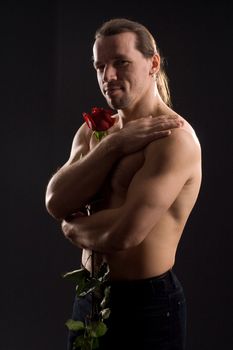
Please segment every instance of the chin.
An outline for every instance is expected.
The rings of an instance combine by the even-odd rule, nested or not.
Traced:
[[[124,109],[129,105],[128,101],[122,100],[107,100],[108,105],[113,109],[117,110]]]

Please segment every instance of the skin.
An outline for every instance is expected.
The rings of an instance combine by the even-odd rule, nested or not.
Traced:
[[[109,167],[104,182],[95,186],[98,200],[98,193],[101,198],[93,204],[94,213],[87,217],[77,217],[71,221],[62,220],[62,229],[65,236],[74,244],[83,249],[82,263],[89,269],[89,251],[93,250],[99,253],[99,258],[109,263],[111,279],[132,279],[145,278],[162,274],[174,266],[177,247],[187,220],[196,201],[201,183],[201,151],[199,142],[193,129],[184,118],[180,117],[164,103],[158,93],[154,75],[159,71],[160,59],[156,53],[152,58],[145,58],[135,47],[135,34],[128,32],[108,37],[98,38],[94,44],[93,53],[99,86],[108,104],[118,111],[115,124],[109,131],[112,144],[122,151],[118,160]],[[60,173],[61,179],[68,179],[68,170],[75,166],[81,154],[86,156],[100,147],[90,130],[83,125],[78,137],[74,140],[70,158]],[[165,126],[164,122],[170,125],[171,132],[160,136],[170,135],[168,137],[150,139],[148,135]],[[52,197],[51,193],[56,192],[53,188],[58,188],[59,176],[52,180],[47,191],[48,198]],[[65,210],[61,218],[75,207],[75,198],[69,197],[70,207]],[[89,187],[85,186],[79,193],[85,197]],[[148,140],[144,146],[140,140]],[[92,199],[90,194],[85,203]],[[75,208],[80,208],[80,201]],[[120,149],[119,142],[123,145]],[[94,188],[92,183],[92,193]]]

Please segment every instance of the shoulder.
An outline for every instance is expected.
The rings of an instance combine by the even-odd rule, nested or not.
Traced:
[[[86,155],[89,151],[89,144],[90,138],[92,134],[92,130],[87,127],[86,123],[83,123],[76,132],[73,138],[70,156],[68,163],[72,162],[80,158],[80,156],[82,156]]]
[[[79,138],[86,139],[90,138],[90,137],[92,133],[92,131],[87,125],[85,121],[79,128],[76,132],[74,138],[75,139]]]
[[[150,149],[156,148],[158,152],[159,150],[166,153],[166,150],[170,150],[172,148],[179,148],[183,149],[183,151],[191,152],[192,151],[200,152],[201,148],[200,143],[193,127],[189,124],[187,120],[181,116],[178,117],[184,122],[182,123],[184,123],[182,127],[173,129],[171,130],[171,134],[168,136],[155,141],[150,144],[149,145],[147,150],[150,151]]]
[[[73,138],[73,144],[72,142],[73,147],[74,147],[80,144],[87,145],[89,145],[90,139],[92,134],[92,130],[88,127],[86,123],[84,122],[79,128],[76,132]]]
[[[196,135],[193,129],[186,126],[172,130],[170,135],[166,137],[162,138],[151,143],[147,146],[144,153],[145,157],[145,161],[154,165],[161,168],[166,167],[173,168],[184,167],[182,168],[190,167],[196,164],[201,162],[201,149],[200,144]]]

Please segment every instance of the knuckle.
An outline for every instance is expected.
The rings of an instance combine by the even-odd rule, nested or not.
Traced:
[[[62,224],[62,230],[64,234],[64,235],[66,238],[70,238],[72,234],[72,231],[69,227],[64,221]]]

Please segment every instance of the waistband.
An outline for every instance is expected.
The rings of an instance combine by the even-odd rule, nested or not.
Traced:
[[[172,270],[168,270],[168,271],[158,276],[143,279],[135,280],[118,280],[110,281],[109,284],[111,287],[111,293],[122,294],[127,295],[125,294],[138,295],[143,294],[145,295],[153,293],[154,294],[158,294],[171,291],[178,288],[182,288],[182,287],[174,272]]]

